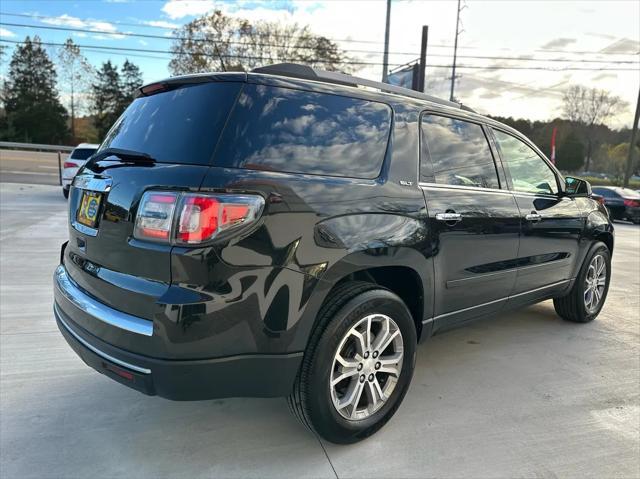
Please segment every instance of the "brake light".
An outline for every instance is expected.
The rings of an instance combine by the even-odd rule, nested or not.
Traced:
[[[134,237],[158,242],[193,245],[203,243],[223,233],[251,224],[259,218],[264,204],[263,197],[256,195],[209,194],[174,193],[170,192],[146,192],[139,206],[134,233]]]
[[[605,202],[604,197],[598,197],[597,199],[598,203],[604,206],[605,204]]]
[[[77,168],[80,166],[74,162],[66,161],[63,163],[63,167],[66,168]]]
[[[624,205],[628,207],[639,207],[640,205],[640,200],[628,199],[624,199]]]

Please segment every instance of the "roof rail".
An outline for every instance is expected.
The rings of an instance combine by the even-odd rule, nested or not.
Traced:
[[[372,88],[387,92],[440,104],[473,112],[470,108],[459,103],[448,101],[416,91],[380,82],[365,79],[341,73],[315,69],[310,66],[292,63],[280,63],[256,68],[250,71],[254,73],[262,73],[318,81],[343,85],[354,87],[363,86]]]

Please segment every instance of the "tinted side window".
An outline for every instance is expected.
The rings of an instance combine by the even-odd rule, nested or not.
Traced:
[[[260,85],[247,84],[240,96],[224,134],[216,158],[216,165],[223,166],[284,172],[365,178],[374,178],[379,175],[387,146],[391,122],[391,110],[387,105],[354,98]]]
[[[556,176],[544,160],[531,148],[520,140],[510,135],[500,131],[494,130],[498,146],[503,160],[510,173],[515,191],[534,193],[556,194],[558,191]]]
[[[110,147],[128,149],[146,153],[159,162],[209,165],[221,131],[240,89],[241,83],[226,82],[208,83],[185,86],[173,90],[135,99],[110,130],[99,149]]]
[[[434,115],[424,115],[422,121],[423,152],[430,158],[436,183],[489,188],[496,188],[500,187],[493,157],[486,137],[480,125],[457,119]],[[429,161],[426,157],[420,161]]]

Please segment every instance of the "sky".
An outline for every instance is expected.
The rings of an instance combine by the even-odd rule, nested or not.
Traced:
[[[562,93],[572,83],[607,90],[623,99],[629,106],[609,122],[613,128],[630,127],[640,86],[640,0],[512,1],[468,0],[462,3],[455,96],[461,101],[481,113],[537,120],[548,120],[561,115]],[[227,14],[251,20],[275,20],[310,26],[311,30],[334,40],[352,56],[372,64],[357,70],[356,75],[375,80],[381,79],[386,1],[354,0],[350,1],[330,0],[219,1],[215,0],[1,0],[0,5],[0,43],[10,47],[0,67],[0,75],[6,75],[13,44],[28,35],[39,35],[43,42],[61,43],[70,36],[80,45],[89,61],[96,66],[109,59],[119,64],[128,58],[140,66],[147,82],[167,77],[170,54],[153,52],[128,52],[90,48],[109,47],[169,51],[174,29],[217,8]],[[429,43],[427,51],[427,93],[448,99],[456,25],[457,1],[392,0],[389,63],[393,68],[414,60],[419,56],[422,25],[429,25]],[[100,31],[100,33],[69,32],[39,28],[52,26]],[[156,35],[162,38],[134,38],[130,33]]]

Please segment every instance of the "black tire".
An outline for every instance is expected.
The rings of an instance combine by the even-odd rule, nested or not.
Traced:
[[[62,192],[65,199],[68,199],[69,195],[69,189],[63,188],[62,187]]]
[[[288,400],[292,413],[304,424],[323,438],[331,442],[341,444],[353,443],[372,435],[387,423],[401,403],[408,389],[414,370],[417,339],[415,324],[409,311],[404,302],[392,292],[372,283],[353,281],[337,286],[321,309],[316,327],[311,336],[293,391]],[[403,362],[395,387],[384,404],[368,417],[358,420],[346,420],[334,406],[331,396],[330,379],[332,372],[334,356],[339,345],[349,330],[363,318],[374,313],[378,313],[386,315],[393,319],[402,335],[403,347]]]
[[[601,242],[597,242],[591,248],[585,258],[579,273],[570,291],[566,296],[554,299],[554,306],[556,311],[564,320],[581,323],[586,323],[591,321],[597,317],[606,301],[611,275],[611,259],[610,252],[607,246]],[[595,309],[589,311],[585,305],[584,294],[585,296],[585,281],[592,259],[598,254],[604,257],[605,261],[607,275],[603,293],[601,298]]]

